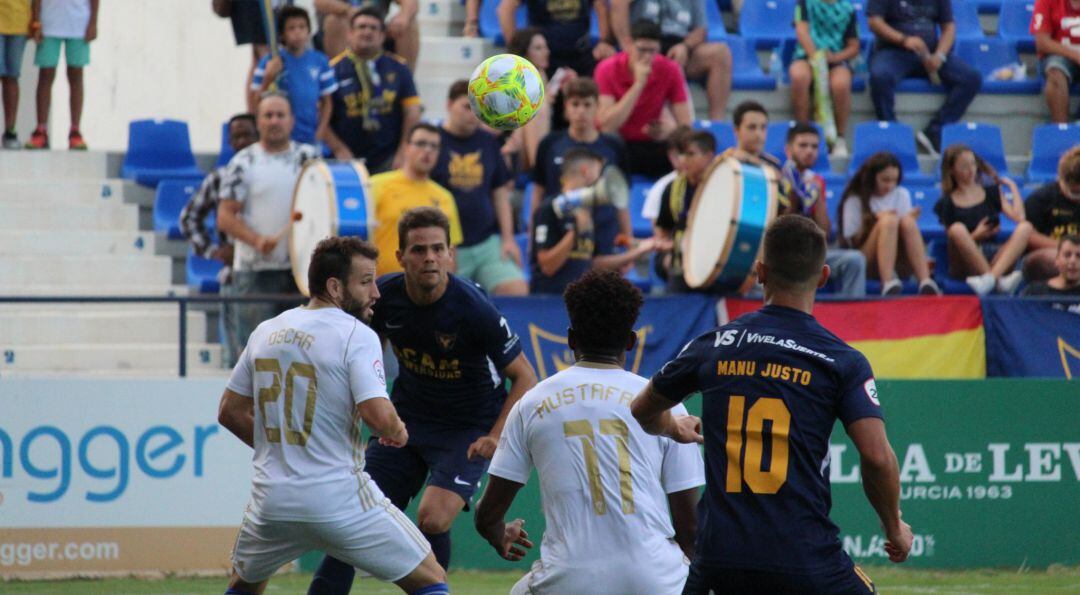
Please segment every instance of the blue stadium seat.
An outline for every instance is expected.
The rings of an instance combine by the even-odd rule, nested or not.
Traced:
[[[975,2],[978,8],[978,12],[981,14],[995,14],[999,12],[1001,5],[1011,0],[970,0]]]
[[[901,185],[907,188],[911,196],[913,207],[921,209],[917,220],[919,228],[926,241],[945,237],[945,231],[933,209],[940,196],[940,186],[935,184],[911,183],[905,178]]]
[[[480,36],[491,39],[496,46],[505,46],[507,41],[503,37],[499,23],[497,13],[497,9],[499,4],[499,0],[481,0],[480,12],[478,23],[478,29]],[[516,13],[516,26],[518,29],[523,28],[528,25],[528,15],[526,7],[523,2],[519,7]]]
[[[880,151],[888,151],[896,155],[902,165],[904,183],[921,184],[933,183],[937,176],[929,176],[920,172],[915,146],[914,131],[909,125],[899,122],[871,121],[857,124],[854,131],[853,151],[848,170],[848,176],[853,175],[868,157]]]
[[[1042,84],[1038,78],[1030,78],[1022,81],[1006,80],[994,80],[990,78],[994,70],[1017,63],[1019,59],[1016,49],[1011,43],[999,38],[986,38],[979,40],[961,39],[956,42],[955,55],[972,66],[982,74],[983,78],[981,93],[1002,94],[1037,94],[1041,92]]]
[[[638,176],[634,176],[631,181],[629,204],[628,208],[630,213],[633,237],[640,238],[647,238],[653,236],[652,222],[642,216],[641,212],[648,192],[655,182],[655,180]]]
[[[736,140],[732,123],[725,121],[695,120],[693,126],[695,129],[708,131],[713,135],[716,140],[718,154],[729,148],[736,146]]]
[[[531,273],[530,246],[530,238],[528,232],[519,233],[514,235],[521,254],[523,265],[523,271],[526,282],[530,281]]]
[[[742,37],[731,36],[725,40],[732,54],[732,88],[738,90],[774,90],[777,83],[773,77],[764,73],[762,69],[752,41]]]
[[[986,38],[979,19],[978,10],[978,6],[975,0],[952,0],[953,17],[956,28],[957,39],[981,39]]]
[[[219,168],[227,165],[235,153],[232,148],[230,141],[229,127],[229,123],[227,120],[222,126],[222,134],[220,150],[218,158],[214,166]]]
[[[855,9],[857,30],[861,43],[865,46],[870,43],[874,36],[869,27],[865,8],[866,2],[863,0],[856,0],[851,3]]]
[[[953,144],[962,143],[967,145],[984,160],[1001,174],[1006,176],[1008,172],[1001,130],[997,125],[984,123],[966,122],[949,124],[943,127],[941,145],[943,150]]]
[[[159,181],[168,178],[202,178],[207,174],[197,167],[191,148],[187,122],[173,120],[134,120],[129,125],[129,134],[128,147],[121,170],[121,176],[146,186],[156,186]]]
[[[185,268],[187,286],[201,293],[217,293],[221,290],[218,275],[224,264],[217,260],[203,258],[196,255],[189,248]]]
[[[743,4],[739,17],[739,28],[741,36],[753,40],[756,48],[770,48],[778,46],[784,39],[795,37],[792,25],[796,0],[753,0]]]
[[[794,52],[798,42],[796,39],[788,39],[783,41],[779,49],[781,59],[784,69],[782,79],[785,84],[790,85],[790,73],[789,68],[793,59]],[[864,91],[867,85],[866,76],[863,74],[857,74],[853,73],[852,82],[852,93],[858,93]],[[860,57],[868,63],[869,59],[869,43],[864,43],[861,47],[860,53],[863,55]]]
[[[1033,129],[1032,138],[1032,156],[1027,173],[1027,182],[1031,184],[1048,182],[1056,179],[1058,161],[1063,153],[1075,145],[1080,144],[1080,124],[1049,124],[1037,126]]]
[[[1019,52],[1035,52],[1034,38],[1031,34],[1029,29],[1034,9],[1034,0],[1007,0],[1001,3],[998,22],[998,37],[1015,45]]]
[[[152,215],[155,231],[166,234],[169,239],[184,239],[179,227],[179,219],[181,211],[198,189],[198,183],[192,180],[176,179],[178,180],[168,179],[161,181],[157,186]]]
[[[704,0],[706,11],[707,28],[706,39],[713,42],[726,41],[728,36],[721,12],[721,6],[714,0]],[[730,10],[730,3],[727,8]]]

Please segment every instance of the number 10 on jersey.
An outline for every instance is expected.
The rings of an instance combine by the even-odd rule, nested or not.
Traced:
[[[729,397],[726,444],[727,468],[725,488],[728,493],[741,493],[744,481],[754,494],[776,494],[786,481],[788,469],[789,455],[788,441],[791,418],[790,412],[781,398],[758,398],[746,413],[745,396],[733,395]],[[767,461],[765,457],[766,422],[768,422],[769,455]]]

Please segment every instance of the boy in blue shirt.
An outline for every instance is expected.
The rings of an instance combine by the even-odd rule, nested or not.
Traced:
[[[275,90],[287,96],[291,105],[295,120],[291,138],[297,142],[313,144],[328,124],[331,112],[331,94],[339,87],[328,59],[323,53],[308,47],[311,33],[310,19],[307,11],[300,7],[286,6],[279,13],[277,23],[281,44],[280,55],[272,58],[268,55],[261,59],[254,73],[251,89],[256,95]]]

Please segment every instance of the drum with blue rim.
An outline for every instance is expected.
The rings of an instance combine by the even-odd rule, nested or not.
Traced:
[[[307,164],[300,173],[294,191],[292,207],[293,221],[289,237],[290,258],[294,277],[298,288],[305,296],[309,295],[307,278],[311,254],[319,241],[332,236],[355,236],[368,240],[373,232],[374,213],[369,182],[369,174],[361,161],[336,162],[316,160]]]
[[[775,216],[778,198],[777,173],[772,167],[745,162],[732,157],[722,157],[713,162],[706,171],[692,202],[683,239],[683,266],[684,280],[690,288],[717,291],[745,292],[754,285],[753,265],[759,254],[766,228]]]

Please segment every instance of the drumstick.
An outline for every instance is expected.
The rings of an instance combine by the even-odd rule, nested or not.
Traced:
[[[298,222],[302,220],[303,216],[302,212],[298,211],[293,211],[290,216],[290,220],[279,232],[272,236],[269,237],[275,245],[285,237],[290,231],[294,222]]]

